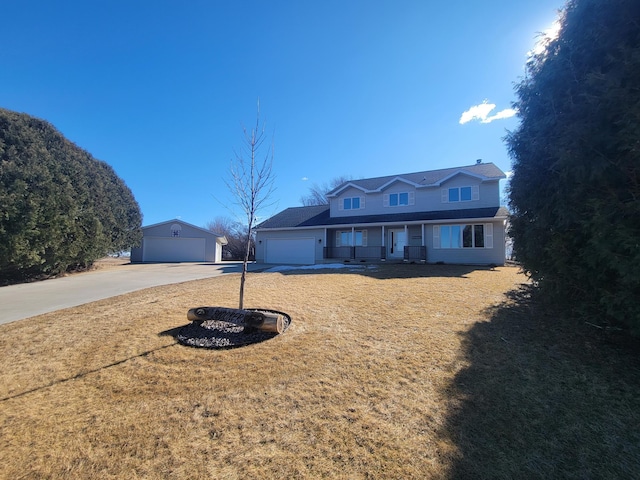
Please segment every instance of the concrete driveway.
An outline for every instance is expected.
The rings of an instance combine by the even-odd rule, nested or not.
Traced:
[[[213,277],[224,274],[242,272],[242,262],[226,262],[221,264],[193,263],[158,264],[127,264],[107,269],[77,274],[38,282],[0,287],[0,324],[6,323],[123,294],[151,287]],[[249,271],[256,271],[260,267],[255,264],[249,264]]]

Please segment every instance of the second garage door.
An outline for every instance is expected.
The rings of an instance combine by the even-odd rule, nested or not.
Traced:
[[[273,264],[298,264],[307,265],[315,263],[315,238],[304,238],[300,239],[266,239],[266,256],[265,254],[266,263]]]

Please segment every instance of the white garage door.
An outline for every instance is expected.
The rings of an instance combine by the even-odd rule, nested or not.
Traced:
[[[301,264],[306,265],[315,263],[315,238],[304,238],[302,239],[267,239],[266,244],[266,263],[275,264]]]
[[[196,262],[205,260],[205,238],[199,238],[161,237],[146,237],[143,242],[143,262]]]

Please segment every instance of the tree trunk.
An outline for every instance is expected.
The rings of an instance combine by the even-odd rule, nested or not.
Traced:
[[[284,325],[282,316],[275,313],[269,313],[251,310],[235,309],[220,307],[197,307],[189,310],[186,317],[191,321],[201,323],[207,320],[216,320],[231,323],[242,326],[246,329],[255,329],[267,332],[281,333]]]

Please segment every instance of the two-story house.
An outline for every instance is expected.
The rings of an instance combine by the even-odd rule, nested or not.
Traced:
[[[340,261],[364,262],[395,261],[410,261],[435,263],[503,265],[505,261],[505,227],[508,211],[500,205],[499,180],[506,178],[505,174],[492,163],[478,163],[474,165],[382,177],[347,181],[328,193],[329,205],[288,208],[256,226],[256,261],[272,264],[311,264]]]

